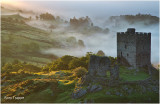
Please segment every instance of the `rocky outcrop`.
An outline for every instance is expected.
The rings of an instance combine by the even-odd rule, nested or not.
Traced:
[[[78,90],[77,90],[72,93],[72,98],[76,99],[81,97],[87,93],[87,90],[82,88]]]
[[[87,89],[89,92],[96,92],[102,90],[102,86],[100,85],[90,85],[92,86],[88,86]]]
[[[83,96],[88,93],[96,92],[102,90],[102,86],[101,85],[91,84],[87,87],[80,86],[75,88],[73,93],[72,94],[72,98],[75,99],[79,98]]]

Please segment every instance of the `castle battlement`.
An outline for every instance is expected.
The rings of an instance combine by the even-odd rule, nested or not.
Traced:
[[[146,35],[150,36],[151,35],[150,31],[149,33],[143,32],[136,32],[133,34],[137,35],[141,35],[146,36]],[[117,32],[117,35],[132,35],[133,33],[132,34],[128,34],[128,32]]]
[[[129,28],[131,29],[129,30],[133,32],[129,32],[128,30],[125,32],[117,32],[117,36],[122,37],[126,39],[129,37],[134,37],[141,40],[144,39],[150,39],[151,37],[151,33],[149,32],[150,33],[142,32],[135,32],[135,28],[134,30],[130,30],[133,28]]]

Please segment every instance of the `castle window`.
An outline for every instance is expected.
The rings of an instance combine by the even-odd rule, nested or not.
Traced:
[[[127,58],[129,56],[128,52],[127,54]]]
[[[125,49],[127,49],[127,45],[125,45]]]
[[[122,56],[122,51],[121,53],[121,58]]]

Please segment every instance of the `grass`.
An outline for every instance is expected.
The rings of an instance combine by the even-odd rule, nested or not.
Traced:
[[[158,97],[159,95],[153,92],[147,92],[144,94],[145,93],[136,92],[138,93],[133,93],[130,95],[119,96],[117,95],[111,94],[113,95],[107,95],[105,94],[107,90],[108,91],[112,93],[116,91],[114,90],[118,88],[109,88],[105,87],[107,88],[102,88],[104,89],[98,92],[91,93],[87,93],[86,95],[81,98],[78,99],[81,101],[88,100],[88,101],[92,100],[96,103],[143,103],[141,102],[146,103],[153,102],[155,103],[159,101],[159,97]],[[119,88],[121,88],[120,86]]]
[[[24,100],[23,99],[21,103],[53,103],[56,97],[52,96],[54,95],[54,94],[51,89],[49,87],[47,88],[46,89],[36,93],[33,93],[28,96],[26,96]],[[51,94],[53,93],[53,95]]]
[[[150,76],[148,74],[140,70],[141,71],[136,72],[136,69],[128,69],[125,67],[121,66],[119,70],[120,72],[120,79],[121,77],[123,81],[131,81],[144,80],[148,78]]]
[[[72,90],[66,91],[62,93],[60,93],[57,97],[57,99],[53,102],[56,103],[77,103],[81,101],[81,99],[72,99],[71,97],[73,89]]]
[[[66,80],[61,80],[57,83],[59,83],[58,88],[59,88],[66,91],[66,90],[73,89],[74,89],[75,85],[75,81],[74,80],[70,81],[67,80],[67,83]]]
[[[92,101],[92,100],[96,103],[121,103],[133,103],[158,102],[158,94],[157,94],[153,92],[146,92],[145,94],[140,92],[139,90],[140,90],[139,86],[131,86],[125,85],[129,88],[131,87],[137,89],[136,91],[138,92],[134,93],[130,94],[132,95],[126,95],[124,91],[124,95],[122,96],[115,95],[116,90],[117,91],[120,92],[123,86],[113,87],[111,87],[103,86],[103,89],[100,91],[92,93],[88,93],[82,97],[77,99],[72,99],[72,92],[74,91],[76,80],[67,80],[64,78],[68,76],[66,76],[62,79],[58,81],[57,91],[52,91],[52,82],[48,79],[47,81],[48,75],[49,76],[53,75],[58,71],[52,71],[52,72],[47,74],[41,73],[34,73],[38,75],[35,76],[34,74],[28,75],[30,76],[25,76],[25,78],[23,78],[23,81],[28,80],[32,80],[34,81],[33,85],[36,85],[42,83],[42,86],[46,81],[48,82],[47,87],[38,91],[39,92],[33,92],[26,96],[25,95],[25,99],[20,101],[22,103],[78,103],[88,101]],[[135,71],[133,70],[128,71],[128,69],[124,69],[122,66],[120,71],[121,71],[120,75],[123,74],[122,76],[126,75],[126,73],[132,74]],[[16,81],[16,79],[20,77],[17,76],[20,74],[16,73],[14,74],[18,74],[11,78],[13,79],[11,81],[17,82]],[[112,94],[110,95],[106,95],[107,90],[108,91]],[[15,91],[14,89],[13,92],[19,93],[20,90]],[[6,86],[14,86],[14,84],[10,84]],[[144,78],[135,78],[137,80],[142,79]],[[141,73],[137,75],[139,76],[142,75],[142,71]],[[70,71],[63,71],[66,72],[72,72]],[[28,88],[28,86],[25,86],[25,88]],[[46,80],[42,80],[45,79],[46,79]],[[16,82],[15,84],[17,84]],[[123,72],[125,73],[122,73]],[[42,79],[39,79],[40,78]],[[36,80],[37,79],[39,80]],[[3,89],[2,90],[3,92]]]
[[[16,59],[17,59],[23,62],[27,62],[40,65],[43,65],[50,62],[57,58],[54,56],[55,57],[48,56],[50,55],[41,54],[40,51],[43,50],[50,48],[51,48],[58,45],[59,44],[49,37],[51,34],[43,30],[38,29],[30,26],[24,23],[15,22],[14,20],[16,19],[21,20],[25,20],[25,18],[24,18],[19,15],[2,15],[1,27],[2,27],[1,31],[2,41],[2,62],[7,63],[7,62],[11,62]],[[31,43],[36,43],[40,48],[41,49],[36,52],[29,53],[22,49],[23,44],[29,44]],[[11,21],[7,21],[9,17]]]

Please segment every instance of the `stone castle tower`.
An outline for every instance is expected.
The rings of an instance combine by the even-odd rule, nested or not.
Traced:
[[[135,32],[135,28],[128,28],[126,32],[117,32],[117,58],[119,63],[122,64],[130,66],[135,68],[140,67],[147,66],[145,65],[150,65],[151,63],[151,33],[145,33],[139,32]]]

